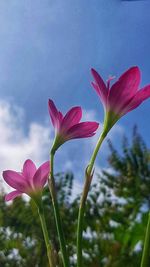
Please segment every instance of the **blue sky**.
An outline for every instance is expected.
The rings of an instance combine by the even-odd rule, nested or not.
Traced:
[[[11,118],[12,114],[8,114],[11,122],[15,118],[19,119],[15,123],[22,133],[24,140],[29,139],[31,125],[35,124],[47,130],[47,121],[48,117],[47,106],[47,101],[50,97],[56,102],[58,107],[64,111],[74,105],[81,105],[88,114],[92,114],[90,118],[103,121],[103,109],[94,91],[91,87],[90,83],[92,79],[90,72],[91,67],[96,68],[106,80],[109,74],[118,76],[129,67],[133,65],[137,65],[141,68],[142,74],[142,85],[150,83],[150,29],[149,31],[150,19],[149,13],[150,7],[150,1],[139,1],[127,2],[119,0],[63,0],[65,1],[51,0],[12,0],[0,0],[0,99],[5,102],[8,108],[7,111],[14,114],[13,119]],[[121,135],[125,133],[129,134],[134,124],[138,125],[140,131],[148,145],[150,145],[149,134],[149,122],[150,102],[149,100],[139,108],[120,120],[118,127],[116,131],[116,137],[113,133],[114,142]],[[78,151],[82,142],[66,145],[66,150],[70,160],[77,155],[82,154]],[[77,146],[75,155],[72,155],[72,150],[76,145]],[[18,113],[23,115],[20,122]],[[1,153],[1,160],[4,154]]]

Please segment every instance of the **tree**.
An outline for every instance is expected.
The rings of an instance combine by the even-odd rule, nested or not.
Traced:
[[[131,144],[124,138],[121,152],[117,152],[111,142],[109,142],[110,152],[109,161],[109,171],[105,170],[99,175],[96,174],[88,197],[86,211],[84,226],[84,241],[83,246],[84,266],[93,267],[131,267],[140,266],[141,253],[147,220],[148,211],[150,207],[150,152],[135,128],[133,132],[133,136]],[[22,198],[15,199],[11,204],[6,204],[1,195],[0,202],[0,266],[9,267],[33,267],[47,267],[47,258],[45,246],[36,207],[31,200],[27,201]],[[80,196],[73,198],[73,175],[70,173],[61,173],[55,176],[56,182],[57,194],[65,236],[68,246],[67,248],[70,256],[71,267],[75,266],[76,256],[76,235],[77,219]],[[49,233],[56,251],[59,252],[59,247],[50,196],[47,188],[45,188],[43,197],[44,209]]]

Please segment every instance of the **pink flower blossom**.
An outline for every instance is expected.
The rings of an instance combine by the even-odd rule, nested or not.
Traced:
[[[14,188],[15,190],[9,193],[5,196],[5,200],[7,201],[12,200],[17,197],[25,193],[34,199],[35,198],[42,193],[42,190],[48,178],[50,170],[50,165],[48,161],[44,163],[37,169],[35,165],[32,161],[28,159],[24,163],[22,172],[18,172],[11,170],[7,170],[3,172],[3,177],[7,184]]]
[[[105,111],[105,124],[106,122],[106,118],[108,123],[110,123],[109,127],[111,128],[116,121],[121,117],[130,111],[136,108],[145,100],[150,97],[150,85],[148,85],[139,90],[139,88],[141,77],[139,68],[135,66],[136,67],[132,67],[125,72],[121,75],[117,82],[115,82],[110,88],[110,82],[112,79],[112,77],[109,78],[106,84],[104,82],[100,75],[93,68],[91,71],[94,78],[94,82],[91,83],[99,96],[103,104]]]
[[[99,125],[97,122],[80,122],[80,121],[82,117],[82,111],[81,107],[74,107],[69,110],[66,114],[65,116],[58,110],[57,109],[53,101],[49,99],[48,106],[49,112],[51,119],[53,125],[55,129],[55,140],[53,148],[54,148],[55,152],[57,148],[65,142],[71,139],[82,138],[88,137],[92,137],[97,129]]]

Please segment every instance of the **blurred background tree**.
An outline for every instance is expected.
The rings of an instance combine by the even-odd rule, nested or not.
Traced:
[[[117,152],[109,140],[110,155],[108,160],[109,168],[101,172],[101,174],[96,174],[88,198],[85,218],[84,231],[84,247],[83,251],[84,259],[84,266],[93,267],[131,267],[140,266],[141,253],[148,215],[148,211],[150,208],[150,152],[135,127],[133,131],[133,135],[131,144],[124,138],[121,152]],[[9,267],[47,267],[47,259],[44,241],[36,208],[32,200],[27,201],[22,198],[18,198],[8,205],[3,201],[3,195],[1,192],[0,203],[0,266]],[[76,232],[77,218],[80,196],[73,197],[73,182],[74,176],[70,173],[61,173],[56,176],[58,201],[61,209],[61,213],[64,231],[68,246],[68,251],[70,256],[71,266],[75,266],[76,258]],[[49,233],[56,251],[59,251],[58,243],[51,202],[48,189],[49,188],[45,188],[43,198],[45,214]]]

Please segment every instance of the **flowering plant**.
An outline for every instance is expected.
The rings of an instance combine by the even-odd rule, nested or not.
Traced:
[[[20,173],[12,170],[5,170],[3,173],[3,177],[8,185],[16,189],[5,196],[5,201],[10,201],[24,193],[31,197],[35,203],[39,214],[40,219],[47,251],[48,261],[50,267],[55,267],[62,264],[65,267],[70,267],[70,259],[64,235],[61,216],[57,199],[57,195],[54,174],[54,159],[56,151],[66,142],[72,139],[82,138],[86,138],[94,136],[99,125],[99,123],[90,121],[80,122],[82,115],[82,111],[81,107],[73,107],[64,115],[57,109],[53,101],[49,99],[48,104],[48,108],[50,117],[55,130],[55,135],[53,144],[50,151],[50,160],[45,162],[37,169],[32,160],[26,160]],[[140,71],[138,67],[132,67],[122,74],[118,81],[116,82],[110,87],[110,83],[113,77],[109,78],[106,84],[96,70],[92,69],[92,74],[94,78],[92,85],[96,91],[102,102],[104,107],[104,125],[101,133],[85,171],[85,177],[83,189],[81,196],[78,215],[78,222],[76,234],[77,238],[76,255],[77,253],[77,267],[82,267],[82,257],[83,241],[82,243],[84,217],[87,197],[94,174],[94,164],[102,143],[113,126],[119,119],[130,111],[138,107],[142,102],[150,97],[150,84],[139,90],[140,78]],[[42,196],[43,188],[47,181],[52,201],[54,214],[61,254],[56,251],[48,234],[43,208]],[[150,244],[150,216],[149,216],[142,259],[141,263],[141,267],[146,267],[148,260]]]

